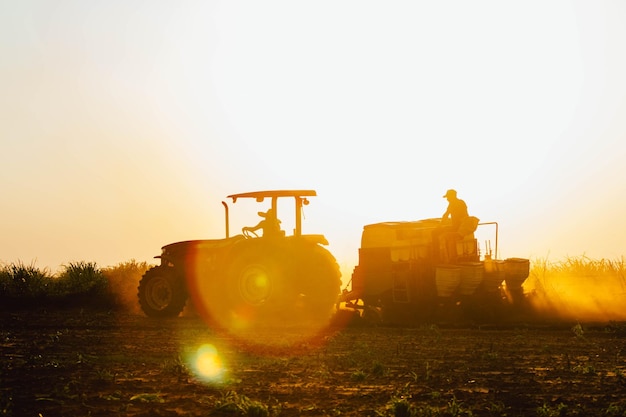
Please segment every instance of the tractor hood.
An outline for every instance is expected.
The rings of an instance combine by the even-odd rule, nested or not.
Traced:
[[[160,258],[167,254],[171,256],[180,253],[186,252],[192,250],[199,250],[214,249],[229,246],[246,239],[241,235],[237,235],[232,237],[224,239],[193,240],[177,242],[163,246],[161,255],[154,258]]]

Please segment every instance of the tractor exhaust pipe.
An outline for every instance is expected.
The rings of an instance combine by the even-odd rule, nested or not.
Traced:
[[[226,202],[222,201],[222,203],[225,209],[225,230],[226,238],[229,238],[229,208]]]

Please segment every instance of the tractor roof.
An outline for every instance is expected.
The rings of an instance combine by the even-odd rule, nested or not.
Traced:
[[[266,198],[289,197],[311,197],[317,195],[315,190],[269,190],[267,191],[259,191],[243,193],[229,195],[227,198],[232,198],[234,203],[239,198],[254,198],[259,202]]]

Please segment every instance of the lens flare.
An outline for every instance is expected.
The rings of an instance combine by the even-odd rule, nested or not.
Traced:
[[[316,348],[324,343],[328,334],[336,330],[335,323],[330,323],[335,308],[334,299],[339,291],[339,272],[327,261],[331,254],[317,254],[300,269],[296,269],[288,259],[276,259],[273,252],[246,250],[240,250],[237,256],[216,255],[208,260],[206,253],[198,249],[197,253],[190,250],[186,260],[187,269],[185,276],[189,296],[194,313],[205,321],[214,333],[237,344],[238,348],[264,355],[285,355],[302,348]],[[319,276],[324,277],[325,285],[316,285]],[[216,242],[208,241],[207,245],[212,249]],[[198,359],[194,359],[194,367],[199,368]],[[199,375],[208,372],[198,369]],[[204,243],[199,241],[198,248]],[[332,282],[335,277],[337,286]],[[300,282],[300,287],[293,284]],[[211,364],[207,369],[214,369]]]
[[[270,280],[267,275],[263,270],[253,266],[253,267],[248,268],[242,276],[239,285],[239,293],[248,304],[255,305],[262,305],[270,295],[272,290]]]
[[[198,377],[204,381],[213,382],[221,382],[224,376],[226,370],[223,361],[216,348],[211,344],[204,344],[198,348],[191,361],[192,368]]]

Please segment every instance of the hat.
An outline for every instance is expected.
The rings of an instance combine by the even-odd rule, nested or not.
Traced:
[[[443,197],[444,198],[452,197],[456,197],[457,193],[456,190],[452,189],[448,189]]]
[[[261,217],[267,218],[268,216],[271,217],[273,216],[273,210],[274,209],[270,208],[266,211],[268,212],[258,212],[258,215]]]

